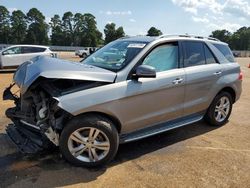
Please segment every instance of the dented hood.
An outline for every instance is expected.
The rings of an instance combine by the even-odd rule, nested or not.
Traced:
[[[19,67],[14,75],[14,81],[20,88],[22,93],[26,92],[26,91],[31,84],[40,77],[48,78],[69,79],[80,80],[95,81],[108,82],[113,83],[116,77],[116,73],[108,70],[97,67],[76,62],[72,62],[60,59],[39,56],[39,57],[34,58],[30,61],[24,63]]]

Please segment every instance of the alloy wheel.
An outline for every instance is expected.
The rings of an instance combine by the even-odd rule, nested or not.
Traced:
[[[224,96],[220,98],[217,103],[215,107],[215,111],[214,114],[216,121],[220,122],[224,121],[227,117],[230,111],[230,104],[231,106],[229,98],[225,96]]]
[[[79,160],[85,162],[96,162],[101,160],[106,157],[109,152],[110,148],[110,142],[106,134],[102,131],[96,128],[92,127],[85,127],[76,130],[71,134],[68,140],[68,146],[69,150],[72,155],[73,156]]]

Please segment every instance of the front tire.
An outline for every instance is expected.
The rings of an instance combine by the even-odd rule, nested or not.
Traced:
[[[233,102],[231,94],[227,92],[221,92],[215,97],[208,110],[205,116],[205,120],[211,125],[216,126],[221,126],[225,124],[227,122],[232,110]]]
[[[59,146],[61,152],[67,161],[77,166],[92,167],[104,165],[113,159],[117,152],[119,143],[118,133],[113,123],[108,119],[104,117],[100,116],[89,115],[87,116],[80,116],[73,119],[65,126],[60,137],[60,141]]]

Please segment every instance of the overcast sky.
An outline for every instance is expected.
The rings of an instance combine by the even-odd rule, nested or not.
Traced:
[[[6,7],[10,11],[19,9],[26,13],[29,9],[34,7],[39,9],[45,16],[47,21],[55,14],[62,16],[64,12],[69,11],[74,13],[78,12],[83,13],[92,13],[96,18],[98,27],[102,33],[106,23],[113,22],[119,26],[123,26],[127,35],[138,35],[145,34],[150,27],[154,26],[160,29],[165,34],[186,34],[184,33],[208,36],[213,30],[220,29],[226,29],[232,32],[243,26],[250,26],[250,0],[169,0],[90,0],[21,0],[0,0],[0,4]]]

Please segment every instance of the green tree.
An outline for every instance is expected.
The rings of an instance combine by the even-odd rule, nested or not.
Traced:
[[[123,27],[119,27],[118,29],[114,28],[117,26],[113,23],[108,23],[110,24],[106,24],[104,31],[105,35],[105,42],[106,44],[117,39],[125,36],[125,31],[124,33]]]
[[[209,36],[212,37],[216,38],[218,39],[224,42],[225,42],[229,43],[230,41],[231,36],[232,34],[228,31],[224,29],[225,30],[217,30],[213,31],[211,35]]]
[[[7,7],[1,6],[0,7],[0,43],[4,43],[7,44],[9,43],[10,35],[10,20],[9,11],[5,8]]]
[[[29,23],[30,24],[28,28],[26,37],[25,41],[26,43],[35,44],[48,44],[48,29],[49,29],[48,25],[45,21],[45,17],[44,16],[38,9],[34,8],[31,8],[27,14],[27,20]]]
[[[62,18],[62,22],[63,30],[65,45],[73,45],[74,32],[73,31],[73,21],[74,17],[73,13],[69,11],[70,12],[65,12]]]
[[[147,32],[147,36],[158,36],[162,35],[162,32],[156,28],[155,27],[151,27]]]
[[[66,40],[68,45],[80,46],[78,45],[85,46],[96,46],[100,43],[102,39],[102,35],[100,31],[97,29],[95,17],[91,14],[87,13],[83,15],[80,13],[76,13],[74,16],[72,12],[66,12],[63,16],[62,21],[64,37],[65,37],[65,42]]]
[[[62,20],[61,20],[59,15],[55,14],[57,15],[54,15],[51,19],[50,24],[49,22],[51,29],[51,33],[52,33],[50,37],[52,38],[50,38],[51,40],[51,44],[54,45],[64,45],[65,41],[64,43],[64,36],[62,26]]]
[[[102,43],[102,34],[97,28],[97,24],[95,18],[92,14],[88,13],[83,15],[84,25],[83,32],[81,36],[82,36],[82,38],[81,45],[86,46],[90,46],[95,47]]]
[[[26,17],[24,13],[20,10],[16,10],[18,11],[13,11],[11,17],[11,43],[16,44],[22,43],[24,42],[26,33],[27,25],[25,17]]]
[[[246,28],[248,27],[242,27],[235,32],[233,34],[231,37],[230,47],[233,49],[242,50],[250,50],[250,27]]]

